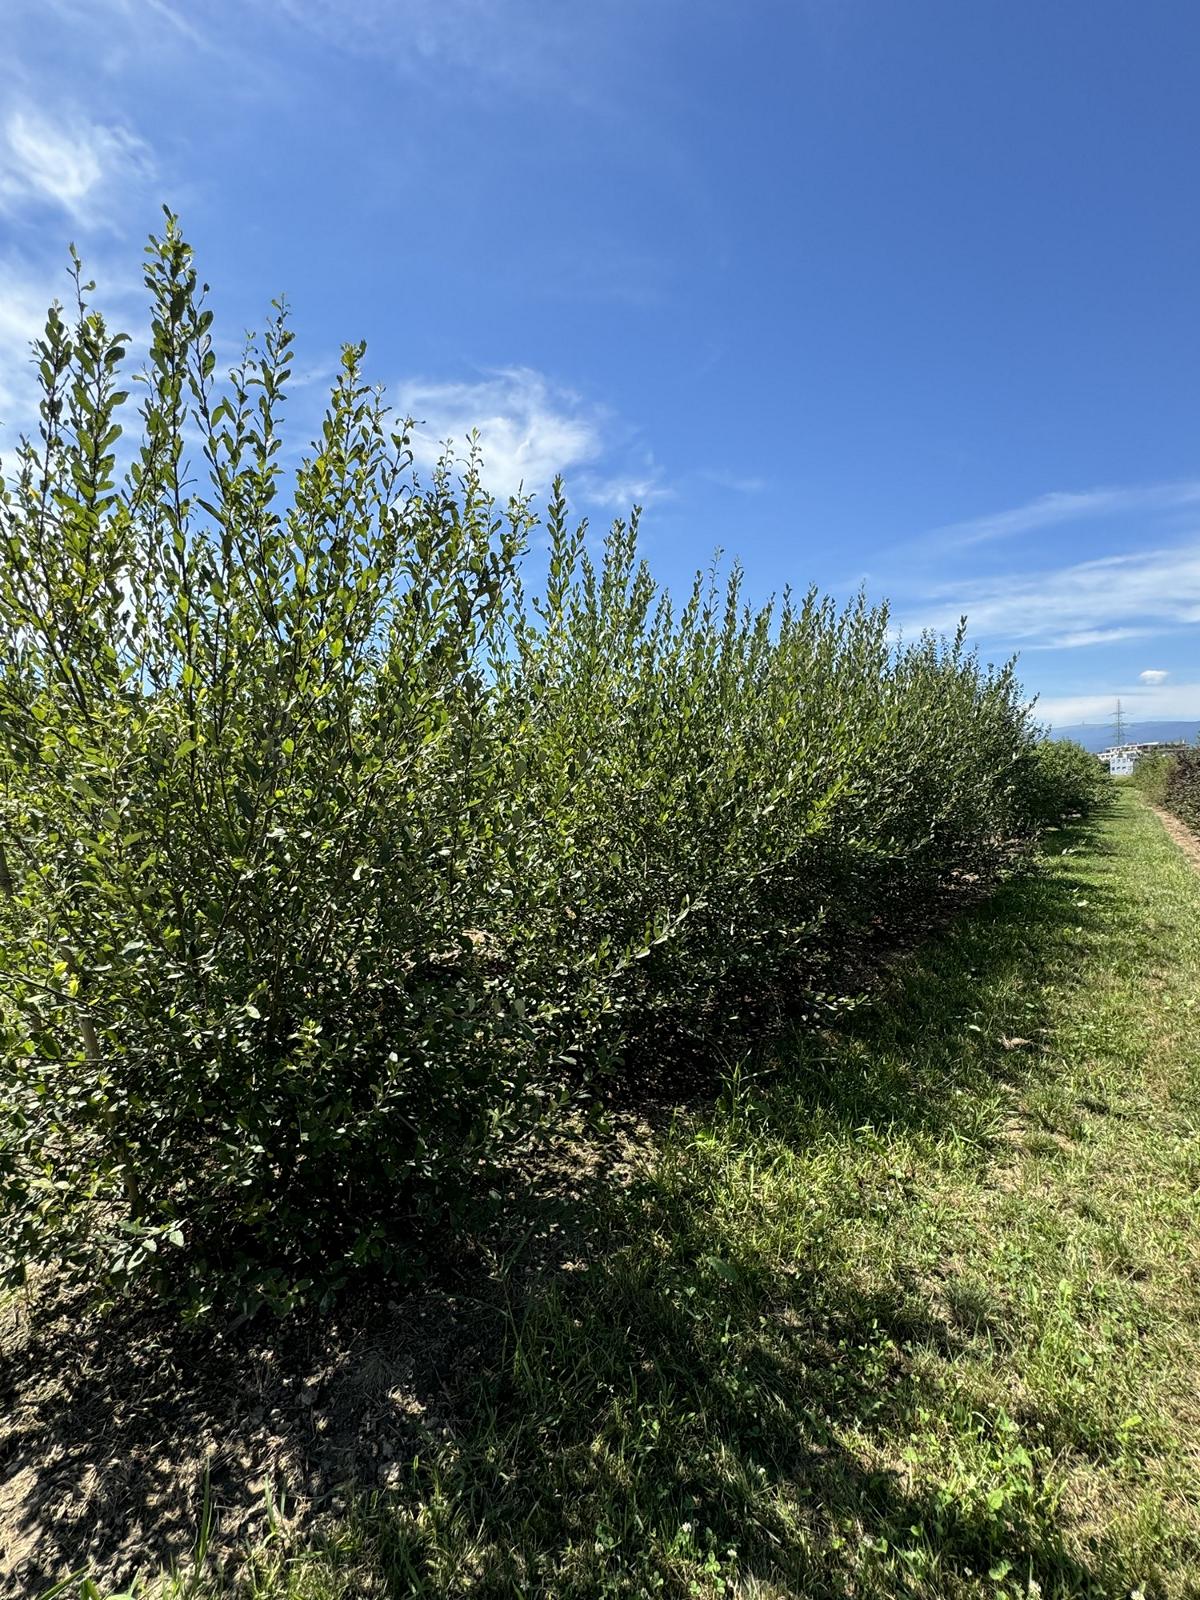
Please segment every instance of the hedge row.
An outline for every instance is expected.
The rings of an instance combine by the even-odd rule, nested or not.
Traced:
[[[1024,781],[1025,802],[1031,819],[1042,826],[1056,826],[1074,818],[1085,819],[1093,815],[1105,804],[1111,793],[1111,779],[1097,757],[1076,741],[1047,738],[1037,749]]]
[[[1167,754],[1145,756],[1136,763],[1132,780],[1153,802],[1166,808],[1193,830],[1200,832],[1200,745]]]
[[[56,307],[35,350],[42,389],[40,434],[14,453],[0,499],[0,913],[8,987],[0,1027],[7,1076],[0,1132],[0,1231],[9,1283],[39,1264],[115,1287],[145,1275],[194,1307],[327,1293],[355,1270],[406,1264],[487,1170],[606,1070],[652,1087],[664,1040],[714,1036],[752,996],[785,988],[818,1004],[837,989],[839,952],[885,918],[901,918],[956,873],[990,871],[1011,839],[1074,807],[1037,740],[1011,667],[985,669],[959,638],[894,645],[885,609],[807,597],[756,610],[743,604],[737,570],[722,586],[702,577],[680,606],[658,590],[637,555],[636,516],[595,545],[555,491],[542,525],[520,500],[499,511],[482,489],[476,460],[417,482],[406,437],[362,375],[362,347],[347,347],[319,437],[294,472],[285,471],[281,416],[293,342],[282,312],[224,381],[189,249],[173,220],[146,253],[153,330],[133,449],[122,446],[124,337],[111,333],[80,282],[69,318]],[[549,549],[539,597],[526,590],[533,532]]]

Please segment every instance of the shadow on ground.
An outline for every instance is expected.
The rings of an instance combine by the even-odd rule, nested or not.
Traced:
[[[327,1320],[187,1334],[123,1310],[96,1324],[70,1303],[19,1313],[0,1372],[6,1592],[30,1596],[78,1567],[121,1583],[135,1570],[187,1559],[208,1479],[219,1559],[263,1534],[267,1502],[338,1565],[369,1571],[374,1593],[484,1596],[682,1593],[736,1572],[741,1595],[861,1594],[864,1559],[937,1562],[947,1581],[1007,1564],[1041,1581],[1045,1596],[1108,1591],[1067,1556],[1040,1483],[996,1418],[978,1418],[980,1457],[995,1458],[997,1491],[929,1496],[878,1443],[903,1437],[922,1409],[935,1404],[919,1358],[965,1337],[951,1314],[935,1319],[911,1283],[873,1284],[812,1225],[806,1248],[782,1271],[774,1253],[739,1252],[714,1232],[708,1192],[644,1158],[652,1140],[633,1110],[614,1109],[608,1135],[550,1163],[551,1178],[519,1173],[480,1235],[473,1263],[420,1294],[363,1296]],[[979,1122],[979,1102],[1038,1069],[1038,975],[1053,968],[1069,944],[1112,933],[1114,909],[1066,868],[1048,876],[1018,876],[887,973],[879,995],[832,1030],[798,1037],[752,1073],[739,1110],[760,1143],[908,1129],[934,1140],[972,1139],[982,1165],[995,1155]],[[980,1035],[985,999],[1013,989],[1025,997],[1019,1037]],[[906,1205],[904,1174],[884,1174],[845,1204],[872,1215]],[[1128,925],[1129,960],[1144,953]]]

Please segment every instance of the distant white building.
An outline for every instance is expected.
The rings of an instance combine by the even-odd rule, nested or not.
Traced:
[[[1141,756],[1154,753],[1164,753],[1182,748],[1178,742],[1150,741],[1139,743],[1130,743],[1111,747],[1098,753],[1098,759],[1106,765],[1111,776],[1116,777],[1128,776],[1132,774],[1137,761]]]

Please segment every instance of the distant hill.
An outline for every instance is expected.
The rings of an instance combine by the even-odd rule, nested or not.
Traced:
[[[1127,722],[1125,726],[1125,740],[1131,744],[1157,741],[1175,741],[1194,742],[1200,734],[1200,720],[1187,721],[1165,721]],[[1074,740],[1090,751],[1098,752],[1111,746],[1115,740],[1111,723],[1098,722],[1068,726],[1054,726],[1051,731],[1052,738]]]

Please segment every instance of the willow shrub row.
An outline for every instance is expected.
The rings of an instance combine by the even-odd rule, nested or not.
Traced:
[[[1088,819],[1100,811],[1111,797],[1112,781],[1098,757],[1076,741],[1047,738],[1036,746],[1025,768],[1022,785],[1026,813],[1030,821],[1043,827],[1059,825],[1071,819]]]
[[[1135,766],[1132,781],[1149,799],[1170,811],[1193,830],[1200,832],[1200,745],[1164,754],[1152,754],[1141,758]]]
[[[722,586],[701,579],[680,606],[656,588],[637,554],[636,523],[616,523],[595,554],[556,490],[541,527],[524,501],[497,512],[472,464],[416,482],[406,438],[362,376],[362,347],[347,347],[318,438],[296,468],[286,468],[281,418],[293,343],[281,310],[231,373],[218,378],[210,318],[187,245],[172,220],[146,253],[153,336],[134,400],[122,386],[127,342],[91,307],[76,264],[76,305],[52,312],[34,351],[42,390],[40,431],[9,458],[0,505],[0,916],[4,974],[0,1227],[10,1283],[41,1266],[114,1288],[143,1276],[194,1306],[323,1295],[356,1270],[408,1263],[486,1170],[606,1069],[651,1086],[659,1057],[637,1044],[717,1031],[748,998],[773,988],[830,993],[845,944],[962,871],[986,871],[1013,834],[1030,828],[1034,737],[1011,670],[984,669],[958,639],[895,646],[884,610],[809,597],[756,611],[742,604],[737,571]],[[536,599],[525,592],[522,557],[535,526],[550,552]]]

